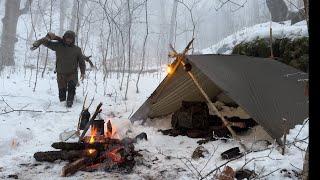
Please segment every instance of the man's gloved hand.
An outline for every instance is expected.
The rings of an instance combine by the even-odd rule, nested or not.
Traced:
[[[31,48],[30,49],[30,50],[34,50],[38,48],[39,46],[45,42],[50,40],[49,37],[45,36],[47,37],[42,38],[38,40],[33,43]]]
[[[85,77],[85,74],[81,74],[80,76],[80,80],[83,81]]]
[[[56,39],[56,35],[54,33],[50,32],[48,32],[46,36],[47,37],[51,40],[52,40]]]

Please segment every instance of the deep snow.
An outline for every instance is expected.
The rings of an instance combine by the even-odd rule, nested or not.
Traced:
[[[127,102],[123,100],[124,90],[119,90],[121,78],[117,79],[116,74],[112,74],[107,79],[106,83],[103,82],[103,73],[94,71],[87,72],[88,78],[78,87],[75,105],[68,110],[63,103],[59,103],[55,74],[51,71],[47,72],[43,78],[38,75],[37,91],[33,92],[33,87],[35,79],[35,70],[25,69],[20,66],[16,68],[6,68],[0,75],[0,179],[7,179],[8,175],[15,174],[21,179],[160,179],[195,179],[200,178],[193,166],[204,176],[211,170],[224,163],[220,156],[222,152],[232,147],[239,146],[238,142],[231,140],[218,140],[202,145],[210,152],[205,157],[198,160],[191,160],[192,153],[197,146],[198,140],[180,136],[176,137],[164,136],[157,129],[170,128],[170,116],[166,118],[150,120],[143,126],[139,121],[132,124],[128,118],[149,96],[165,76],[165,72],[142,74],[139,95],[135,91],[136,74],[131,76]],[[94,112],[95,107],[99,102],[103,103],[103,111],[101,117],[106,120],[110,119],[117,129],[120,137],[133,137],[141,132],[146,132],[148,136],[148,141],[140,141],[135,145],[136,150],[142,150],[143,158],[138,160],[132,174],[123,174],[100,172],[89,173],[80,171],[70,178],[60,178],[60,170],[67,162],[41,163],[34,161],[33,154],[38,151],[52,150],[51,144],[59,140],[59,134],[64,131],[76,129],[78,118],[86,92],[88,92],[88,104],[93,97],[95,97],[89,112]],[[281,149],[269,144],[268,150],[250,153],[235,161],[227,164],[235,170],[240,169],[244,164],[247,169],[254,170],[260,177],[269,174],[265,179],[298,179],[293,173],[302,171],[304,155],[308,144],[309,124],[307,119],[305,125],[298,125],[293,129],[291,129],[287,138],[288,143],[298,140],[305,139],[287,146],[285,154],[281,156]],[[235,45],[240,42],[268,35],[270,22],[247,28],[232,35],[212,47],[202,51],[202,53],[217,53],[220,48],[221,53],[229,54]],[[272,23],[274,36],[287,37],[307,36],[306,24],[302,22],[292,26]],[[40,110],[44,112],[15,112],[1,114],[10,110],[6,102],[14,109]],[[44,111],[71,111],[64,113],[46,112]],[[22,59],[24,55],[20,52],[16,55]],[[253,142],[246,142],[249,148]],[[76,141],[75,138],[68,141]],[[280,171],[284,168],[288,171]]]
[[[273,38],[288,38],[292,39],[302,37],[308,36],[308,31],[306,21],[302,21],[295,24],[291,25],[291,21],[286,21],[282,24],[274,22],[268,22],[254,25],[254,26],[244,28],[241,30],[231,35],[224,38],[219,42],[210,47],[199,51],[203,54],[231,54],[234,47],[239,44],[243,42],[248,42],[253,40],[257,38],[270,38],[270,23],[271,25]]]
[[[86,82],[78,87],[75,106],[67,110],[64,104],[58,101],[55,74],[49,72],[43,79],[39,78],[36,91],[32,92],[33,86],[29,86],[29,80],[30,70],[27,70],[25,77],[23,70],[17,69],[13,72],[0,80],[1,86],[0,95],[13,109],[24,109],[48,111],[71,111],[67,113],[12,112],[0,115],[0,178],[5,179],[11,174],[16,174],[22,179],[60,179],[60,170],[67,162],[44,163],[34,161],[33,154],[38,151],[53,150],[50,145],[54,142],[59,141],[59,134],[65,130],[76,130],[78,116],[82,107],[83,95],[83,88]],[[226,161],[221,160],[220,153],[235,146],[239,146],[238,142],[231,140],[225,142],[221,140],[210,142],[203,145],[214,156],[208,155],[198,160],[191,160],[192,153],[197,146],[198,139],[191,139],[187,137],[172,137],[163,135],[156,130],[170,127],[170,117],[163,119],[149,120],[144,127],[138,122],[131,124],[128,118],[147,98],[163,77],[164,73],[160,77],[155,73],[142,75],[140,89],[142,93],[136,94],[134,87],[135,81],[131,80],[128,101],[122,99],[123,92],[118,91],[119,83],[115,75],[107,80],[107,96],[102,95],[104,90],[101,73],[97,73],[97,91],[90,111],[94,111],[95,107],[99,102],[103,102],[103,110],[102,117],[107,120],[111,119],[113,124],[117,127],[119,135],[133,137],[141,132],[146,132],[148,136],[148,141],[139,141],[135,148],[141,150],[144,160],[139,160],[132,174],[125,175],[113,173],[97,172],[92,173],[80,172],[67,179],[99,179],[103,178],[114,179],[197,179],[196,171],[191,168],[190,162],[183,158],[189,159],[196,168],[203,175]],[[279,168],[279,170],[269,176],[270,179],[284,179],[284,174],[279,171],[284,168],[291,172],[295,170],[301,172],[305,152],[290,144],[284,156],[281,155],[281,151],[274,148],[260,152],[251,153],[236,161],[227,164],[235,169],[242,167],[249,159],[269,155],[269,157],[259,158],[245,166],[263,175]],[[88,76],[89,86],[88,103],[95,93],[94,72]],[[295,129],[291,130],[288,139],[291,143],[303,125],[298,125]],[[308,122],[299,135],[297,139],[308,137]],[[1,113],[10,110],[4,101],[0,100]],[[295,144],[302,149],[306,149],[307,143],[301,142]],[[3,74],[9,74],[9,70],[6,70]],[[193,173],[188,168],[185,163],[192,169]],[[35,81],[33,76],[30,81]],[[76,141],[75,138],[68,141]]]

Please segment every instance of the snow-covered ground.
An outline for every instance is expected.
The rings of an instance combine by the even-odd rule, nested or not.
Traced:
[[[265,22],[267,23],[257,24],[251,27],[247,27],[225,38],[212,46],[207,48],[200,51],[203,54],[231,54],[234,47],[239,44],[243,42],[248,42],[253,40],[257,38],[270,38],[270,22]],[[292,39],[302,37],[308,36],[308,32],[307,25],[306,21],[302,21],[292,25],[290,21],[286,21],[282,24],[274,22],[271,23],[272,30],[272,34],[273,38],[288,38]]]
[[[106,87],[102,81],[103,75],[99,72],[92,71],[84,82],[78,87],[75,103],[72,108],[66,108],[64,103],[59,103],[55,74],[51,72],[45,74],[44,79],[39,76],[35,93],[33,87],[35,79],[35,71],[25,70],[18,68],[14,69],[7,69],[1,74],[0,85],[0,179],[7,179],[9,175],[18,175],[19,179],[153,179],[196,179],[200,177],[199,172],[203,177],[209,172],[227,161],[222,160],[220,154],[224,151],[236,146],[241,147],[238,142],[231,140],[221,140],[213,141],[203,145],[210,152],[196,161],[190,158],[197,145],[198,140],[180,136],[174,137],[162,135],[157,129],[170,128],[170,117],[146,122],[145,126],[140,125],[140,122],[131,123],[128,118],[147,98],[166,74],[151,73],[142,75],[139,94],[135,93],[135,83],[136,75],[132,75],[128,95],[128,100],[124,102],[123,98],[125,87],[120,93],[119,86],[121,78],[117,79],[115,73],[108,77]],[[142,149],[143,159],[139,159],[132,174],[123,174],[100,172],[78,172],[73,176],[66,178],[60,178],[61,168],[67,163],[62,161],[53,163],[36,162],[33,156],[34,152],[52,150],[51,143],[59,141],[59,134],[64,131],[76,129],[79,114],[81,110],[86,87],[88,92],[88,103],[94,97],[90,112],[94,111],[95,107],[99,102],[103,103],[102,118],[112,121],[121,137],[127,136],[132,137],[142,132],[146,132],[148,136],[148,141],[139,141],[135,146],[136,150]],[[298,125],[292,129],[287,137],[288,143],[301,139],[305,140],[287,146],[285,154],[281,156],[281,150],[270,145],[263,151],[249,153],[245,156],[227,164],[235,170],[240,169],[243,165],[247,169],[254,170],[260,177],[269,174],[265,179],[291,179],[298,179],[293,173],[302,171],[304,156],[308,141],[308,122],[304,125]],[[39,110],[44,112],[14,112],[2,114],[11,110],[17,110],[21,109],[30,110]],[[47,112],[49,111],[70,111],[68,112]],[[76,141],[75,138],[68,141]],[[246,144],[248,147],[252,142]],[[286,172],[281,169],[286,169]]]
[[[197,145],[198,140],[180,136],[174,137],[162,135],[157,129],[170,128],[170,117],[146,122],[145,126],[140,125],[140,122],[131,123],[127,117],[133,114],[155,89],[164,77],[166,73],[147,73],[142,75],[140,82],[140,94],[136,93],[135,85],[137,77],[134,73],[131,77],[127,100],[123,101],[125,88],[124,86],[121,92],[119,89],[121,78],[117,78],[116,74],[111,74],[104,84],[102,72],[91,71],[87,73],[88,77],[78,88],[74,106],[70,108],[66,108],[64,103],[60,103],[58,99],[58,91],[56,81],[56,76],[52,71],[45,73],[42,79],[38,74],[38,80],[35,92],[33,91],[36,71],[22,68],[26,44],[19,42],[16,47],[16,54],[18,67],[6,69],[0,73],[0,179],[7,179],[9,175],[16,175],[21,179],[145,179],[196,179],[200,177],[199,172],[203,177],[210,171],[227,161],[221,159],[220,153],[236,146],[241,147],[238,142],[231,140],[217,140],[203,145],[209,152],[205,157],[195,160],[190,158]],[[87,104],[95,97],[90,110],[91,114],[99,102],[103,102],[101,117],[112,122],[121,137],[133,137],[142,132],[146,132],[148,136],[148,141],[139,141],[135,146],[136,150],[142,149],[143,159],[138,161],[132,174],[123,174],[100,172],[79,172],[68,178],[60,178],[61,168],[67,163],[62,161],[53,163],[36,162],[32,155],[36,152],[52,150],[51,143],[59,141],[59,134],[64,131],[75,130],[86,92],[88,92]],[[303,140],[287,146],[285,154],[281,156],[281,150],[270,145],[263,151],[249,153],[245,156],[227,164],[235,170],[240,169],[243,165],[247,169],[254,170],[260,177],[269,174],[265,179],[289,179],[290,173],[292,179],[297,179],[293,172],[301,172],[309,133],[307,120],[305,125],[298,125],[292,129],[287,137],[288,143],[299,140]],[[227,37],[216,45],[202,51],[202,53],[214,53],[229,54],[234,46],[244,41],[249,41],[259,36],[261,38],[269,36],[269,23],[264,23],[245,29]],[[274,37],[291,37],[308,36],[305,21],[294,25],[272,23]],[[35,64],[35,56],[26,63]],[[13,110],[33,110],[22,112],[17,111],[9,112]],[[247,142],[246,144],[249,148],[253,142]],[[68,141],[76,141],[75,138]],[[207,177],[212,178],[212,174]]]

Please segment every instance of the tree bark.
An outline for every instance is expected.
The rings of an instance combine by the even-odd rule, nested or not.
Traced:
[[[128,70],[127,81],[126,86],[124,99],[127,100],[127,95],[129,87],[129,83],[131,72],[131,52],[132,48],[131,44],[132,39],[131,35],[132,19],[132,14],[133,12],[131,11],[130,4],[130,0],[127,0],[128,16]]]
[[[288,8],[283,0],[266,0],[266,3],[268,8],[271,15],[271,20],[274,22],[278,22],[287,20]]]
[[[5,15],[2,20],[3,28],[3,30],[1,36],[0,56],[1,60],[0,66],[10,66],[15,65],[14,56],[14,52],[15,44],[18,40],[16,37],[17,25],[19,16],[22,14],[22,10],[20,10],[20,0],[6,0],[5,5]]]
[[[146,46],[149,33],[148,15],[148,0],[146,0],[145,3],[145,13],[146,29],[146,33],[143,44],[142,53],[141,68],[138,74],[138,76],[136,84],[136,93],[139,93],[139,88],[138,86],[141,74],[144,69],[145,62]]]
[[[69,30],[70,30],[74,31],[75,29],[76,23],[77,21],[76,22],[77,14],[78,4],[77,6],[78,2],[78,0],[74,0],[73,3],[71,15],[71,19],[69,25]]]
[[[81,0],[81,5],[78,0],[77,4],[77,8],[76,19],[77,17],[76,26],[76,30],[75,28],[76,36],[76,40],[78,44],[78,40],[80,28],[80,24],[82,23],[83,15],[84,8],[86,1],[87,0]]]
[[[309,0],[303,0],[304,4],[305,14],[308,27],[309,30]]]
[[[54,4],[53,0],[50,0],[50,13],[49,18],[50,16],[49,25],[49,32],[51,32],[52,26],[52,22],[53,6],[53,2]],[[47,47],[46,53],[45,62],[41,77],[43,78],[44,76],[45,71],[47,66],[48,56],[49,51]]]
[[[175,35],[176,19],[177,14],[178,0],[174,0],[173,5],[173,7],[171,17],[170,27],[169,42],[168,44],[172,44],[174,48],[173,38],[174,40]],[[169,51],[171,50],[169,47]]]
[[[41,152],[37,152],[34,154],[34,158],[38,161],[54,162],[55,160],[59,160],[58,159],[71,161],[81,157],[85,156],[85,151],[81,150],[74,150],[70,151],[51,151]]]
[[[305,158],[303,166],[302,180],[308,180],[309,178],[309,146],[308,146],[305,156]]]
[[[120,140],[116,139],[106,139],[106,141],[104,142],[96,142],[91,144],[89,143],[76,142],[72,143],[64,142],[57,142],[52,144],[51,146],[56,149],[67,150],[77,150],[92,149],[96,149],[100,151],[107,150],[113,146],[116,145],[122,144]]]
[[[81,158],[75,161],[64,166],[61,173],[61,176],[64,177],[72,175],[83,168],[84,168],[88,165],[93,162],[92,158],[84,157],[82,158]]]
[[[63,35],[64,31],[65,18],[66,14],[66,4],[64,4],[68,2],[64,0],[60,0],[60,8],[59,23],[59,35]]]

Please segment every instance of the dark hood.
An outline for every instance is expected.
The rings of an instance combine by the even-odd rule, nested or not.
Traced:
[[[63,36],[63,40],[65,40],[65,38],[70,37],[68,38],[72,38],[73,42],[72,43],[73,46],[75,42],[75,37],[76,35],[74,31],[69,30],[65,32]]]

